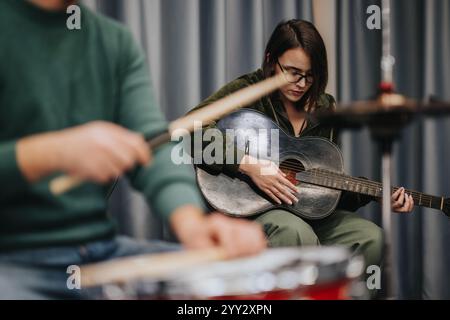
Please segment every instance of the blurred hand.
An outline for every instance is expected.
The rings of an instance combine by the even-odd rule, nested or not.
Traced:
[[[128,130],[115,124],[101,121],[97,121],[83,125],[51,133],[28,137],[20,140],[17,145],[17,158],[23,173],[31,182],[56,171],[62,171],[72,176],[91,181],[105,183],[113,179],[132,168],[137,164],[148,165],[151,160],[151,152],[143,136]]]
[[[295,195],[298,192],[296,187],[287,179],[285,174],[280,170],[276,164],[268,160],[259,160],[246,154],[242,159],[239,170],[250,177],[259,189],[266,193],[269,197],[279,204],[283,202],[290,205],[299,201],[298,200]]]
[[[401,187],[396,191],[392,194],[391,198],[392,208],[395,212],[400,213],[410,212],[413,210],[414,206],[414,201],[411,195],[408,195],[403,187]]]
[[[267,245],[262,228],[259,224],[242,219],[228,217],[219,213],[215,213],[208,215],[202,215],[201,210],[191,205],[178,208],[171,217],[171,225],[181,243],[188,249],[204,249],[212,247],[220,247],[224,249],[228,258],[255,254],[265,249]]]

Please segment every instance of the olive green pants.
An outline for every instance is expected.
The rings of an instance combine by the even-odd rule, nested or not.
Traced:
[[[372,265],[380,266],[382,258],[383,244],[383,237],[382,230],[375,224],[361,217],[356,213],[341,210],[337,210],[327,218],[315,221],[309,220],[305,220],[285,210],[276,209],[267,212],[256,217],[255,220],[263,225],[268,241],[270,247],[300,246],[311,245],[342,245],[347,247],[355,253],[363,255],[367,266]]]

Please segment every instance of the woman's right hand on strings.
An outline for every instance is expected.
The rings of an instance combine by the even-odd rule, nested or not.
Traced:
[[[298,192],[296,186],[287,179],[285,174],[280,170],[276,164],[269,160],[260,160],[246,154],[242,159],[239,167],[239,171],[249,176],[260,190],[264,192],[279,205],[283,202],[290,205],[299,201],[295,196]]]

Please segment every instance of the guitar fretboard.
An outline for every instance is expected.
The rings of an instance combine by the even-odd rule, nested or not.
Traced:
[[[354,177],[321,169],[312,169],[307,171],[303,171],[296,174],[296,179],[302,182],[339,190],[348,191],[367,195],[378,198],[382,198],[382,183]],[[444,198],[431,195],[412,190],[405,189],[405,192],[413,197],[415,205],[441,210],[443,209],[444,202]],[[391,187],[391,193],[397,191],[400,187]]]

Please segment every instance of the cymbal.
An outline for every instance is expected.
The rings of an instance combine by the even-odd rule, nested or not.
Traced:
[[[375,125],[377,126],[396,125],[401,126],[409,122],[415,115],[434,116],[450,115],[450,102],[433,101],[428,103],[419,102],[401,95],[392,93],[380,95],[377,99],[372,100],[358,101],[345,105],[338,105],[337,110],[332,112],[328,111],[318,112],[313,116],[323,124],[333,126],[347,128],[357,128],[367,125],[371,126]]]

